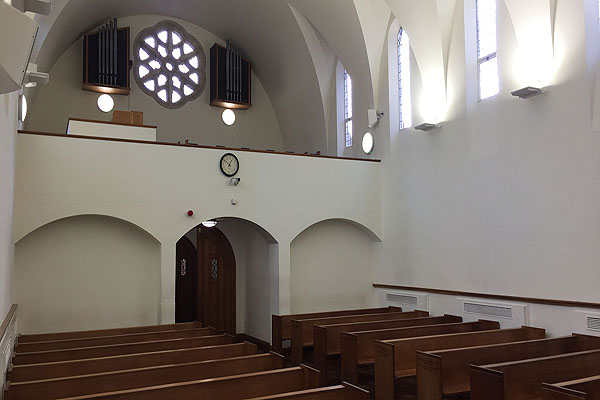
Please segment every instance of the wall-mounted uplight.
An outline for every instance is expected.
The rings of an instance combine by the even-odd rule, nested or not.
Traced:
[[[511,92],[511,95],[518,97],[522,99],[527,99],[532,98],[545,93],[545,88],[540,88],[529,86],[528,86],[521,89]]]
[[[20,122],[24,122],[27,116],[28,109],[27,100],[24,94],[20,95],[18,110],[18,114],[19,120]]]
[[[364,134],[362,141],[362,148],[364,153],[367,154],[371,154],[373,150],[374,146],[374,139],[371,133],[369,132],[368,132]]]
[[[215,220],[208,220],[203,222],[202,221],[202,225],[207,228],[212,228],[216,226],[217,225],[217,221]]]
[[[225,109],[222,114],[222,119],[225,125],[230,126],[234,124],[236,120],[236,116],[234,111],[230,109]]]
[[[103,94],[98,97],[97,103],[98,107],[102,112],[107,113],[111,112],[113,110],[114,106],[114,101],[112,97],[107,94]]]
[[[424,131],[429,131],[433,130],[438,129],[442,126],[441,125],[440,123],[436,124],[430,123],[422,123],[422,124],[415,126],[416,131],[417,130]]]

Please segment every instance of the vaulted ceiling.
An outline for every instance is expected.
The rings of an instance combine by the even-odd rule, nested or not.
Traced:
[[[41,71],[49,71],[61,54],[83,34],[111,18],[118,18],[136,15],[160,15],[182,19],[202,27],[225,39],[232,39],[253,62],[255,72],[268,93],[278,118],[285,148],[298,151],[313,151],[326,148],[327,126],[327,90],[322,90],[323,79],[319,80],[319,58],[313,54],[316,50],[307,43],[306,31],[307,25],[325,38],[349,69],[365,75],[367,79],[356,79],[359,90],[367,95],[368,102],[373,104],[373,94],[368,60],[361,27],[353,0],[308,1],[260,0],[176,0],[172,1],[152,0],[123,1],[119,0],[53,0],[53,13],[48,16],[37,16],[36,20],[40,25],[39,37],[32,58]],[[298,10],[311,23],[301,26],[297,14]]]

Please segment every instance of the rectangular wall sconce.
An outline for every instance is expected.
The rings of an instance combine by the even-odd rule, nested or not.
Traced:
[[[528,86],[510,93],[514,96],[523,99],[529,99],[545,93],[545,88],[538,88],[530,86]]]
[[[416,130],[425,131],[429,131],[441,128],[441,124],[440,123],[436,124],[430,123],[423,123],[415,127]]]

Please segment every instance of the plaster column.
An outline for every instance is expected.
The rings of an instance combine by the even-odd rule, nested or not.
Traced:
[[[291,266],[290,241],[286,240],[278,245],[279,250],[279,254],[278,258],[279,262],[279,311],[278,309],[279,314],[291,314]]]
[[[175,243],[167,243],[161,242],[161,259],[160,300],[159,320],[161,324],[170,324],[175,322],[175,277],[174,268],[176,260],[176,247]]]

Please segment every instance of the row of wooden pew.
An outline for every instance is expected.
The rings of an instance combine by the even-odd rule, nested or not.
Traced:
[[[501,330],[498,322],[490,321],[462,322],[462,317],[450,315],[434,317],[423,311],[404,312],[396,307],[335,311],[308,314],[272,315],[272,348],[285,354],[283,343],[289,339],[292,365],[311,362],[320,375],[320,384],[348,383],[373,388],[376,400],[394,400],[402,397],[399,380],[412,378],[414,392],[419,400],[440,400],[446,397],[469,394],[473,400],[528,399],[600,399],[600,337],[577,335],[547,339],[544,329],[529,327]],[[340,379],[336,382],[328,359],[340,356]],[[373,376],[363,372],[370,369]]]
[[[178,399],[208,399],[231,400],[254,399],[268,400],[304,398],[308,400],[370,400],[369,393],[350,384],[321,387],[319,371],[304,365],[285,368],[283,356],[273,352],[259,354],[256,345],[248,342],[235,343],[234,336],[219,333],[215,329],[202,327],[197,323],[191,323],[65,333],[19,336],[3,393],[6,400],[95,399],[138,399],[151,400]]]

